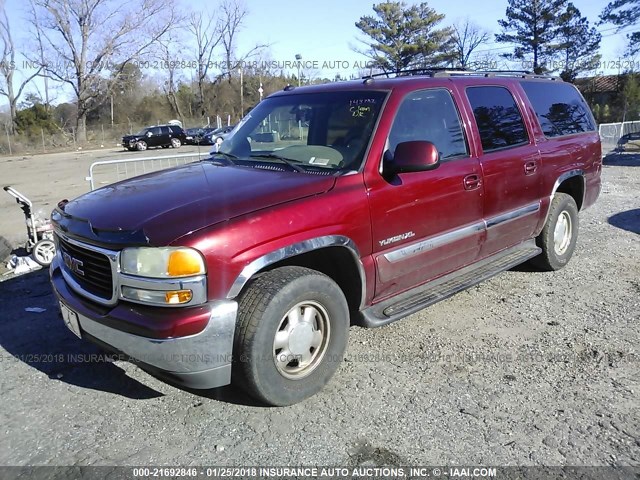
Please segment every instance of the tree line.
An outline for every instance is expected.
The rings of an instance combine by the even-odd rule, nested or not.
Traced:
[[[187,12],[173,0],[134,0],[124,3],[113,0],[28,0],[23,20],[29,28],[23,44],[17,42],[4,6],[0,14],[0,93],[9,105],[8,133],[23,132],[36,125],[48,131],[72,126],[79,140],[86,139],[87,124],[103,123],[126,124],[152,123],[168,117],[198,119],[204,124],[209,115],[226,114],[236,120],[261,99],[262,95],[301,81],[297,76],[269,67],[269,45],[258,43],[245,51],[240,51],[238,41],[249,12],[241,0],[223,0],[198,12]],[[372,14],[363,15],[354,23],[362,35],[357,51],[368,57],[372,68],[382,72],[440,67],[447,68],[496,69],[507,61],[539,74],[554,73],[569,81],[597,68],[601,59],[599,52],[601,36],[595,26],[608,25],[615,33],[637,25],[640,17],[640,0],[613,0],[604,7],[594,25],[569,0],[509,0],[504,17],[498,20],[495,34],[467,19],[445,27],[445,17],[425,3],[409,4],[402,1],[388,1],[374,5]],[[640,47],[640,31],[628,33],[628,55],[636,55]],[[489,46],[492,41],[513,47],[512,51],[497,55]],[[332,81],[340,78],[313,78],[313,72],[305,72],[304,83]],[[39,78],[40,94],[25,94],[27,87]],[[64,104],[56,101],[64,93],[72,92],[73,100]],[[185,50],[193,60],[185,63]]]

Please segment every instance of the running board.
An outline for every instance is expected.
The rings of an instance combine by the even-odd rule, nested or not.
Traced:
[[[468,266],[401,294],[367,308],[361,312],[361,325],[370,328],[382,326],[406,317],[472,286],[488,279],[499,273],[514,267],[540,254],[542,250],[536,245],[533,239],[495,254],[481,261]]]

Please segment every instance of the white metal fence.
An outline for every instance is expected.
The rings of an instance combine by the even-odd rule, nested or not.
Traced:
[[[632,133],[636,133],[640,132],[640,121],[634,121],[630,122],[608,123],[599,125],[599,134],[601,139],[603,155],[619,148],[619,143],[621,138]]]
[[[89,174],[86,178],[90,185],[91,190],[129,178],[151,172],[170,168],[197,161],[202,158],[209,155],[208,151],[205,152],[165,156],[129,158],[125,159],[94,162],[89,169]]]

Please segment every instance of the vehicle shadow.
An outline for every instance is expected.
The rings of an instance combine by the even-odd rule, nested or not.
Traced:
[[[208,390],[198,390],[182,387],[177,387],[194,395],[205,398],[225,403],[233,404],[241,406],[260,407],[269,408],[265,404],[254,399],[239,388],[232,385]]]
[[[610,166],[640,166],[640,153],[611,152],[603,158],[603,164]]]
[[[623,229],[640,235],[640,208],[634,209],[612,215],[608,220],[609,224],[618,228]]]
[[[54,381],[59,381],[84,388],[108,392],[133,399],[148,399],[162,396],[162,394],[131,378],[97,347],[74,336],[64,325],[59,312],[57,301],[49,283],[48,270],[42,269],[0,282],[0,303],[4,312],[0,319],[0,345],[7,353],[0,351],[0,359],[8,364],[12,362],[23,362],[45,374]]]

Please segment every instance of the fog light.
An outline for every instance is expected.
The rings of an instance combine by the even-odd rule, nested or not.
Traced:
[[[165,292],[165,299],[166,303],[171,304],[175,304],[188,303],[192,298],[192,294],[191,290],[179,290],[177,291],[171,291]]]
[[[192,300],[193,295],[191,290],[164,291],[165,290],[147,290],[135,288],[127,286],[122,286],[121,289],[123,298],[145,303],[167,305],[167,304],[174,305],[187,303]]]

